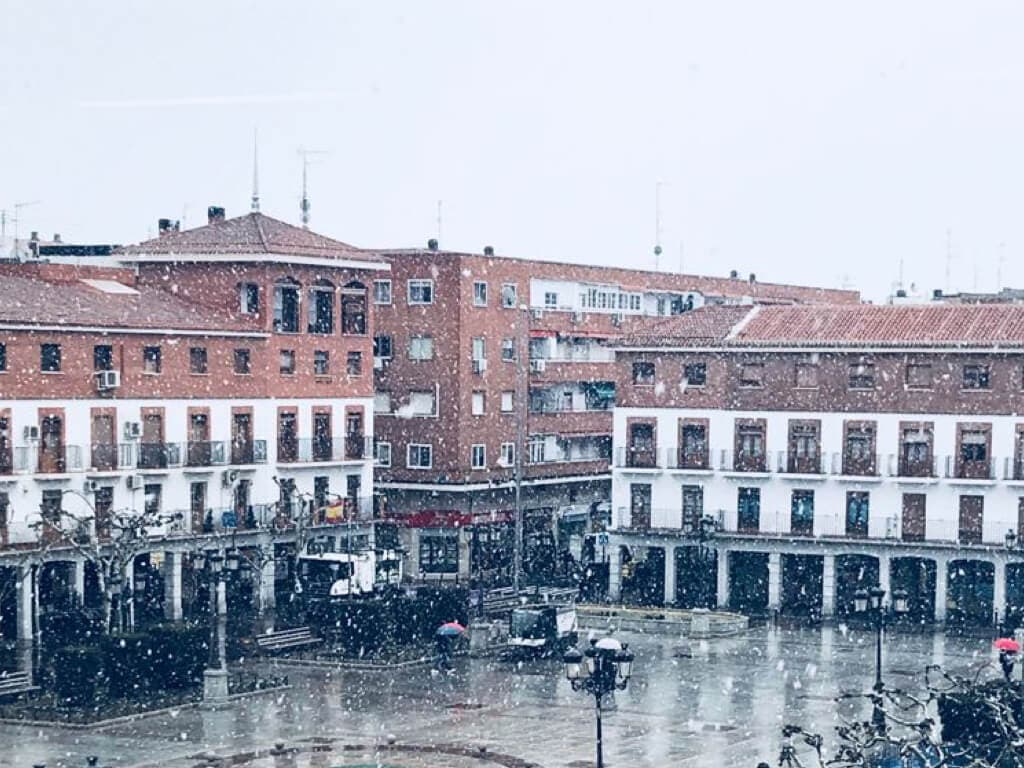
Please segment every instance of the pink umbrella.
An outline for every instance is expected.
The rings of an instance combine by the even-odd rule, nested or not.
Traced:
[[[466,630],[464,626],[457,622],[453,621],[441,625],[437,631],[437,635],[449,636],[462,635]]]
[[[1000,638],[994,641],[994,647],[1001,651],[1014,652],[1020,652],[1021,648],[1020,643],[1011,638]]]

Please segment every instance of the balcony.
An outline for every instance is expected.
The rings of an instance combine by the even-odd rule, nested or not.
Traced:
[[[615,452],[615,467],[621,469],[644,470],[659,470],[658,458],[660,451],[652,446],[633,446],[628,448],[622,447],[617,448]]]
[[[365,435],[353,435],[344,437],[330,438],[300,438],[293,441],[279,441],[277,463],[327,463],[354,462],[366,460],[373,455],[373,438]]]
[[[137,468],[144,470],[158,470],[182,466],[182,447],[180,443],[144,442],[138,444]]]
[[[748,475],[769,474],[773,469],[767,453],[747,453],[724,450],[719,453],[718,468],[725,473],[734,473]]]
[[[187,467],[204,467],[227,464],[227,447],[225,441],[188,441],[187,446]]]
[[[44,474],[61,474],[76,471],[81,471],[83,467],[81,446],[69,446],[65,445],[54,448],[45,448],[37,447],[29,450],[34,450],[36,457],[35,465],[37,473]]]
[[[235,465],[241,465],[264,464],[267,460],[267,441],[263,440],[255,440],[246,442],[232,442],[231,447],[231,455],[230,464]]]
[[[690,520],[684,519],[682,508],[654,508],[640,512],[641,522],[637,525],[633,524],[634,513],[629,506],[618,506],[613,521],[613,528],[618,531],[667,535],[682,535],[688,539],[698,540],[700,536],[700,527],[693,524],[692,515]],[[725,514],[721,509],[701,513],[701,517],[708,520],[710,528],[716,532],[724,530]]]
[[[712,472],[709,450],[685,452],[674,446],[666,449],[666,465],[668,469],[685,472],[704,473]]]

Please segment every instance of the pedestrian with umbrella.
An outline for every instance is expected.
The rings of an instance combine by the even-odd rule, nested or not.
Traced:
[[[443,671],[451,671],[451,658],[455,642],[464,635],[466,628],[457,621],[450,621],[441,625],[436,632],[436,640],[438,656],[438,668]]]
[[[999,662],[1007,683],[1011,682],[1011,677],[1014,665],[1016,661],[1017,655],[1020,651],[1020,644],[1015,640],[1011,638],[1000,638],[994,641],[994,647],[999,650]]]

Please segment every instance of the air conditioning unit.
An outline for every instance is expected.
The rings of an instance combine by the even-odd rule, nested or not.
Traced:
[[[230,487],[238,480],[239,474],[238,470],[223,470],[222,477],[222,483],[224,487]]]
[[[126,422],[123,428],[125,440],[130,440],[139,439],[141,432],[141,426],[139,422]]]
[[[584,318],[584,313],[579,311],[573,311],[571,316],[572,322],[577,323],[583,322]]]
[[[542,359],[536,359],[530,361],[530,371],[534,373],[543,373],[546,368],[546,361]]]
[[[487,363],[486,359],[473,359],[473,372],[477,374],[481,374],[485,371],[487,367]]]
[[[373,366],[375,370],[382,370],[386,369],[391,359],[387,358],[375,357],[373,360]]]
[[[139,475],[129,475],[127,478],[127,486],[129,490],[138,490],[142,488],[144,483],[144,478]]]
[[[621,313],[615,313],[611,315],[611,322],[613,326],[621,326],[625,316]]]
[[[102,391],[115,389],[120,387],[120,372],[115,370],[105,370],[96,373],[97,383],[98,388]]]
[[[23,434],[25,440],[34,441],[39,439],[39,426],[32,425],[24,427]]]
[[[533,319],[538,320],[542,319],[544,314],[542,309],[538,308],[532,308],[531,311],[531,315]]]
[[[100,486],[98,481],[90,479],[84,480],[83,488],[83,492],[87,494],[94,493],[98,490]]]

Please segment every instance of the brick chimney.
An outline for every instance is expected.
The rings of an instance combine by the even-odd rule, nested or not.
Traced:
[[[224,222],[226,217],[224,207],[216,206],[208,206],[208,223],[212,225]]]

